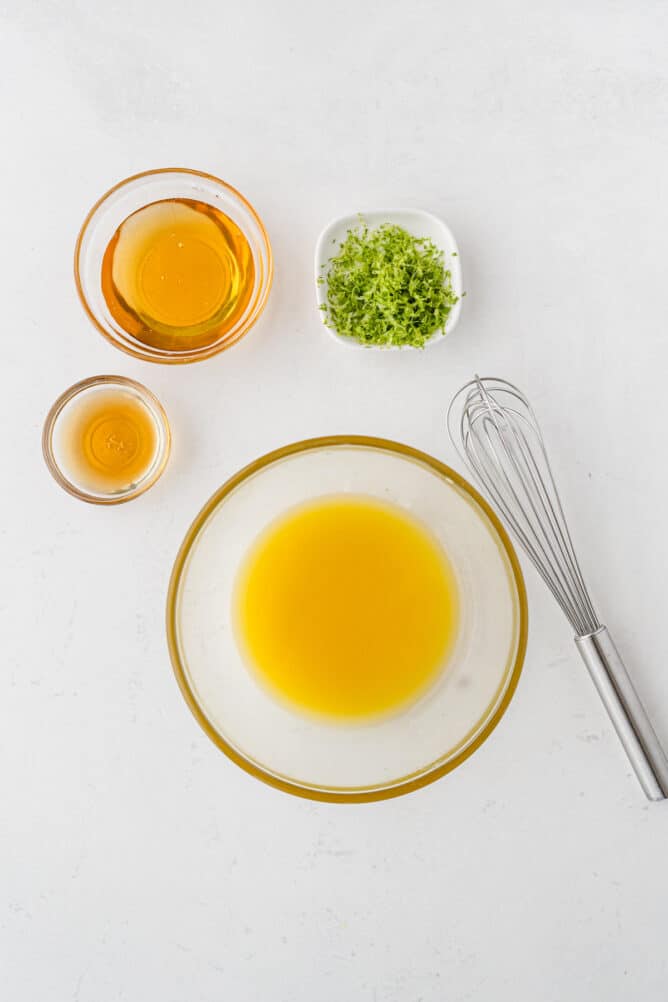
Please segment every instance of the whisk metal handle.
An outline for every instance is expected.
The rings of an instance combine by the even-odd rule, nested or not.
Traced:
[[[665,799],[668,795],[668,762],[644,708],[635,690],[620,656],[606,627],[602,627],[592,634],[576,637],[575,642],[646,796],[653,801]]]

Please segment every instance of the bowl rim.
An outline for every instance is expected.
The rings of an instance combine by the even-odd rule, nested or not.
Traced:
[[[450,467],[424,452],[399,442],[372,436],[350,435],[334,435],[307,439],[283,446],[263,455],[241,469],[216,490],[193,520],[178,551],[170,578],[166,607],[166,626],[169,655],[179,688],[189,708],[202,729],[218,748],[234,763],[252,776],[277,789],[305,799],[333,803],[367,803],[393,798],[416,790],[433,782],[455,769],[479,748],[497,726],[507,709],[517,687],[526,652],[528,631],[528,610],[525,584],[521,568],[513,546],[501,522],[489,505],[471,484]],[[237,486],[265,467],[294,454],[324,447],[350,445],[381,449],[421,462],[462,489],[484,512],[496,533],[507,558],[517,594],[518,610],[518,626],[517,647],[505,690],[489,718],[474,739],[446,762],[402,778],[386,787],[325,789],[303,785],[267,771],[236,750],[210,723],[199,703],[189,682],[179,651],[177,615],[177,604],[182,580],[191,550],[200,532],[215,509]]]
[[[166,412],[157,396],[143,384],[131,378],[119,375],[103,374],[86,378],[75,383],[61,393],[51,406],[45,419],[42,432],[42,452],[47,468],[58,485],[70,495],[87,503],[104,506],[121,504],[139,497],[154,486],[165,470],[171,451],[171,431]],[[95,386],[115,386],[133,388],[142,399],[148,400],[158,416],[164,434],[164,443],[160,460],[152,475],[132,489],[122,494],[107,496],[95,495],[77,487],[66,476],[57,462],[52,447],[53,433],[57,419],[68,404],[83,391]]]
[[[76,240],[73,260],[75,285],[79,299],[88,318],[107,341],[120,350],[138,359],[159,364],[187,364],[213,357],[238,342],[255,324],[264,310],[273,282],[274,268],[272,247],[266,228],[257,211],[247,198],[235,187],[213,174],[186,167],[163,167],[138,172],[120,180],[99,197],[85,216]],[[84,238],[99,208],[115,193],[122,188],[143,179],[169,173],[199,177],[218,185],[240,201],[253,217],[259,228],[267,255],[266,282],[256,304],[251,322],[240,328],[233,338],[203,348],[187,357],[154,354],[149,345],[143,350],[123,341],[110,332],[100,323],[85,294],[80,272],[81,251]]]

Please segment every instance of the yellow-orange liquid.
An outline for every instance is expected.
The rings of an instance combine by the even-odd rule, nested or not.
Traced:
[[[129,489],[146,475],[156,456],[158,437],[154,419],[146,406],[131,392],[117,389],[99,389],[73,401],[62,419],[62,427],[59,434],[64,466],[72,478],[81,488],[96,493],[111,494]]]
[[[211,205],[190,199],[168,199],[145,205],[125,219],[108,244],[103,258],[101,280],[103,294],[111,314],[123,329],[145,344],[164,350],[186,350],[210,345],[225,337],[244,312],[252,294],[255,273],[251,248],[245,235],[232,219]]]
[[[444,552],[423,526],[399,508],[364,496],[329,496],[292,510],[274,522],[255,543],[240,571],[236,586],[235,615],[242,649],[254,669],[275,694],[304,711],[336,718],[363,718],[394,712],[422,695],[443,669],[457,634],[459,601],[455,578]]]

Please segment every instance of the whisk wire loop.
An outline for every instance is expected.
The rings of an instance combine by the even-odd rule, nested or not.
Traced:
[[[594,632],[600,625],[579,566],[540,430],[531,406],[518,388],[501,379],[476,377],[457,394],[448,413],[448,425],[453,442],[462,458],[498,509],[539,572],[578,635]]]

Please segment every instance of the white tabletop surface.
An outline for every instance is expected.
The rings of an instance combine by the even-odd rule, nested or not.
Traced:
[[[413,795],[375,805],[342,807],[297,800],[256,782],[233,765],[203,735],[181,699],[168,662],[163,625],[165,590],[174,555],[190,520],[209,494],[244,463],[282,443],[317,434],[351,432],[393,437],[455,462],[442,425],[449,395],[476,370],[517,380],[530,394],[541,417],[588,579],[664,740],[668,742],[668,636],[664,636],[666,441],[668,162],[668,23],[662,3],[580,2],[274,2],[207,0],[91,3],[8,0],[2,7],[0,72],[4,78],[2,180],[2,427],[8,449],[2,486],[0,932],[1,996],[13,1002],[344,1002],[664,1000],[667,974],[668,806],[645,802],[572,644],[569,628],[528,567],[531,627],[525,670],[510,710],[488,743],[455,773]],[[267,223],[276,258],[275,287],[259,324],[236,348],[206,363],[173,368],[140,363],[114,350],[92,328],[75,297],[71,260],[76,233],[87,208],[112,183],[136,170],[181,164],[216,173],[245,191]],[[336,214],[383,205],[421,206],[445,218],[459,241],[468,296],[454,336],[422,354],[346,351],[324,333],[314,306],[312,255],[319,230]],[[51,401],[69,384],[102,371],[144,380],[163,400],[174,430],[173,460],[158,486],[135,503],[107,509],[77,503],[50,480],[40,454],[40,427]]]

